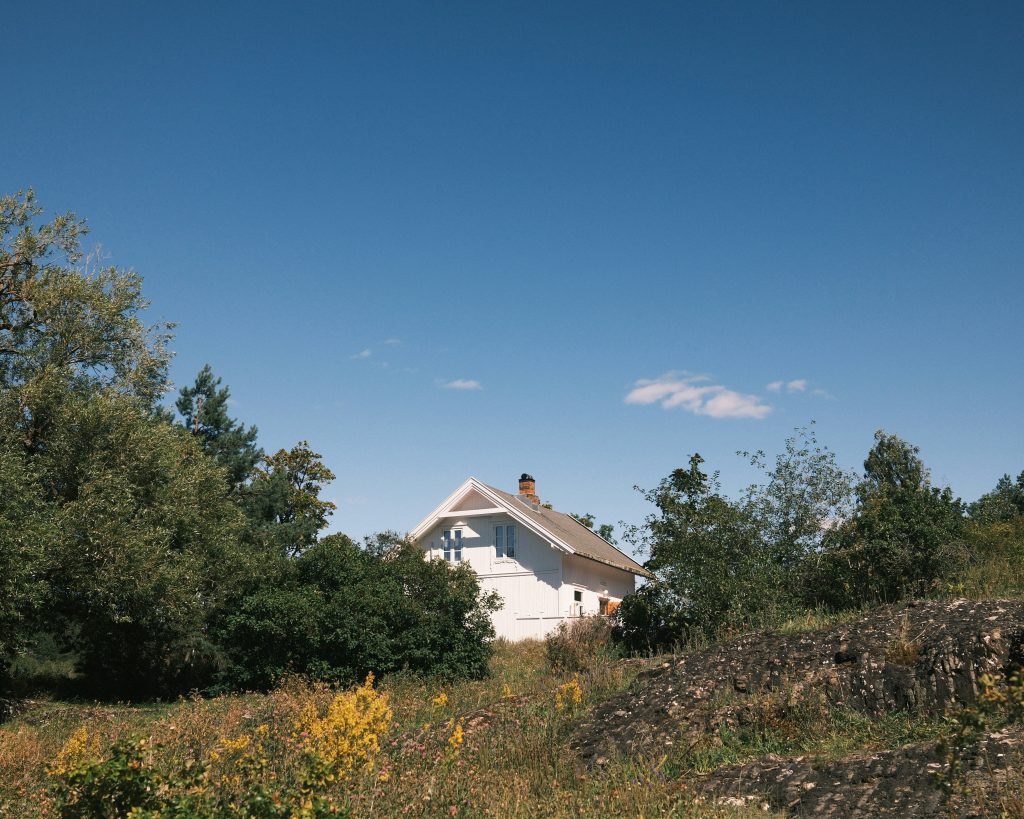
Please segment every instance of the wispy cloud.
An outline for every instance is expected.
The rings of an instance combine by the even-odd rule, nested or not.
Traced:
[[[478,380],[472,379],[455,379],[441,384],[440,386],[445,389],[450,389],[466,391],[479,390],[483,389],[482,385]]]
[[[808,386],[808,379],[795,379],[788,381],[780,380],[774,381],[766,385],[765,389],[770,392],[778,394],[784,391],[788,393],[805,392]]]
[[[391,337],[384,340],[382,344],[386,346],[391,346],[393,347],[400,346],[402,343],[401,339],[395,337]]]
[[[372,353],[371,349],[367,348],[349,357],[352,359],[366,359],[371,357]]]
[[[741,393],[721,385],[708,383],[710,377],[671,372],[654,379],[639,379],[625,398],[625,403],[640,405],[659,403],[664,409],[682,408],[694,414],[717,418],[743,418],[762,419],[773,410],[757,395]]]

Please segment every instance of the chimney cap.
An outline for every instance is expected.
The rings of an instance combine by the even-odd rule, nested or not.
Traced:
[[[533,481],[535,480],[532,475],[524,472],[519,479],[521,481]]]

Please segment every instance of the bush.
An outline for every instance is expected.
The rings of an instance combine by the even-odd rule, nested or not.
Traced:
[[[552,669],[577,672],[589,669],[600,659],[608,656],[612,629],[610,621],[602,615],[593,615],[568,622],[562,621],[556,630],[546,638],[545,645],[547,660]]]
[[[614,613],[612,619],[612,637],[625,652],[631,654],[652,654],[671,650],[690,636],[693,624],[683,603],[667,586],[653,581],[643,586],[634,593],[626,596]]]
[[[417,546],[400,542],[390,551],[362,549],[343,535],[333,535],[321,541],[288,565],[284,583],[263,588],[244,598],[234,613],[227,617],[218,639],[231,663],[223,675],[225,685],[265,690],[290,671],[334,683],[351,684],[371,673],[380,674],[403,670],[448,676],[479,678],[486,674],[494,633],[489,614],[495,604],[493,595],[482,595],[475,574],[467,566],[452,567],[440,561],[426,561]]]

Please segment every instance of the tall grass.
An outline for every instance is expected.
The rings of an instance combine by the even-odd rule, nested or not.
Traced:
[[[359,766],[320,783],[331,806],[356,816],[487,816],[732,815],[732,810],[697,801],[685,781],[668,779],[648,763],[623,762],[596,773],[583,770],[566,746],[573,722],[584,709],[628,685],[642,664],[602,662],[576,675],[551,671],[541,642],[498,645],[490,679],[449,683],[398,674],[378,686],[394,718],[369,766]],[[32,703],[17,719],[0,727],[0,816],[54,816],[71,765],[69,748],[96,746],[108,758],[115,743],[142,740],[134,763],[150,770],[166,800],[187,789],[185,773],[204,766],[218,773],[207,785],[245,790],[246,776],[258,776],[258,784],[274,797],[291,798],[283,783],[293,781],[304,743],[297,728],[315,712],[323,718],[336,694],[328,687],[293,679],[267,695],[233,695],[147,707],[105,706],[48,701]],[[233,760],[238,760],[237,782],[231,778]],[[259,751],[258,742],[275,751]],[[304,815],[298,803],[294,815]]]

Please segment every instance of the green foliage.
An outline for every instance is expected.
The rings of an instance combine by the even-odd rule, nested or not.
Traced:
[[[56,791],[58,815],[64,819],[116,819],[143,811],[156,809],[162,805],[159,792],[163,783],[155,771],[145,762],[145,742],[127,740],[115,744],[106,759],[75,766],[64,774],[57,784]]]
[[[878,431],[865,463],[865,473],[857,488],[857,502],[854,515],[832,533],[832,539],[810,572],[819,601],[842,607],[882,601],[893,601],[906,596],[925,594],[935,589],[941,579],[950,576],[966,563],[965,522],[962,503],[954,497],[950,489],[931,486],[928,473],[918,454],[919,450],[893,435]]]
[[[970,505],[969,510],[970,515],[973,519],[982,523],[995,523],[1006,522],[1024,517],[1024,470],[1013,480],[1008,473],[1001,477],[992,491],[986,494]]]
[[[676,469],[654,489],[644,493],[645,498],[656,506],[658,512],[647,517],[637,539],[649,547],[651,555],[646,567],[654,572],[670,598],[684,606],[686,620],[709,636],[715,634],[719,627],[742,612],[748,614],[776,604],[779,596],[780,567],[772,561],[750,508],[730,501],[720,493],[716,474],[710,478],[699,469],[704,460],[696,453],[690,458],[689,469]]]
[[[685,641],[694,629],[689,610],[684,601],[667,585],[654,580],[644,585],[633,594],[627,595],[613,613],[613,639],[629,654],[652,654],[671,650]]]
[[[797,429],[795,434],[785,441],[784,451],[776,457],[774,468],[769,469],[763,452],[739,454],[750,459],[751,464],[765,473],[765,484],[751,486],[746,493],[745,503],[753,515],[770,554],[772,563],[785,570],[793,570],[810,557],[820,551],[829,528],[850,516],[853,505],[855,475],[837,466],[834,453],[818,443],[812,422],[810,426]]]
[[[598,525],[595,530],[595,515],[588,513],[583,515],[577,514],[570,514],[570,516],[588,528],[594,531],[605,540],[614,545],[618,542],[614,539],[614,525],[606,523]]]
[[[485,674],[494,631],[488,614],[497,605],[492,595],[481,595],[475,574],[466,566],[452,567],[442,561],[425,561],[419,548],[405,542],[380,550],[363,549],[341,534],[322,539],[289,564],[285,583],[265,587],[246,597],[225,623],[222,639],[231,659],[227,681],[249,688],[265,689],[289,671],[329,681],[351,683],[373,673],[408,670],[454,677]]]
[[[246,429],[244,425],[229,416],[227,410],[230,393],[228,386],[221,387],[221,379],[214,376],[210,365],[205,365],[197,376],[193,386],[182,388],[175,405],[183,420],[183,426],[199,438],[205,451],[221,466],[226,470],[229,486],[237,492],[251,479],[254,468],[263,455],[256,443],[257,431],[255,425]]]
[[[949,580],[950,591],[958,596],[967,596],[975,599],[1017,597],[1024,595],[1024,515],[1007,520],[986,523],[970,520],[965,533],[968,545],[969,561],[960,573]]]
[[[31,190],[0,198],[0,389],[19,388],[25,420],[33,421],[33,386],[48,379],[85,385],[108,386],[155,401],[164,390],[169,356],[165,348],[170,325],[146,326],[139,316],[148,304],[141,296],[141,276],[112,267],[82,266],[81,241],[87,226],[70,213],[39,224],[40,209]]]
[[[46,589],[43,577],[44,544],[52,535],[37,480],[25,458],[21,447],[7,435],[0,434],[0,681],[12,659],[29,643],[34,620],[39,611]]]
[[[256,467],[253,479],[244,496],[244,506],[251,523],[251,536],[271,554],[282,556],[297,556],[315,543],[318,533],[324,528],[336,505],[319,497],[324,485],[336,477],[323,463],[320,454],[311,450],[307,442],[302,441],[290,450],[283,449],[272,455],[265,455]]]
[[[48,558],[52,614],[71,625],[84,672],[106,692],[134,696],[185,689],[201,679],[214,653],[204,632],[207,618],[238,580],[245,564],[237,550],[243,517],[229,500],[223,474],[187,433],[149,414],[133,400],[112,392],[97,392],[85,397],[70,394],[53,415],[45,449],[35,459],[49,489],[53,523],[57,533]]]

